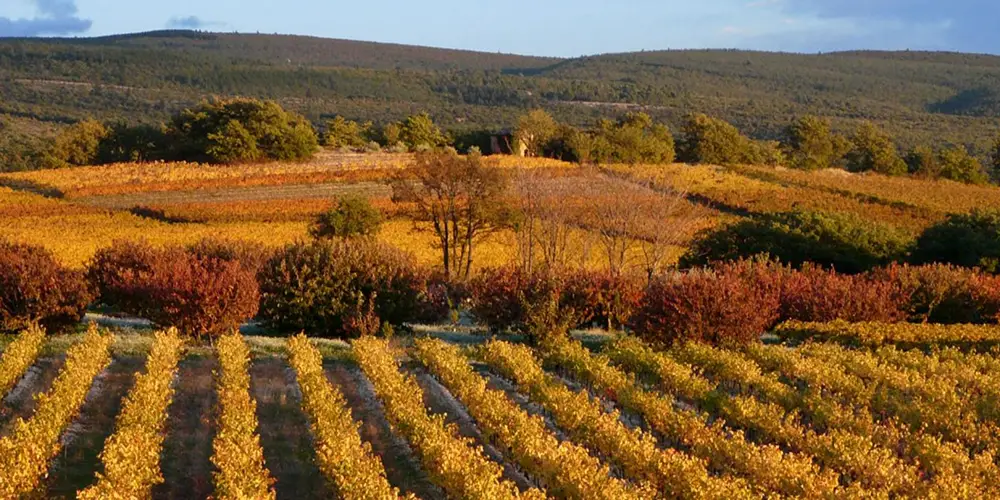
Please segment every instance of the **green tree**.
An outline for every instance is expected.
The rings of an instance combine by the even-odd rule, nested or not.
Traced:
[[[914,148],[906,155],[905,160],[910,173],[919,177],[926,178],[936,178],[940,175],[941,167],[937,153],[929,146],[922,145]]]
[[[886,175],[902,175],[908,172],[907,165],[899,155],[895,144],[890,136],[870,122],[864,121],[856,130],[851,139],[853,149],[847,154],[847,165],[849,170],[856,172],[874,171]]]
[[[158,125],[141,124],[133,126],[122,122],[111,125],[108,133],[101,142],[97,161],[102,164],[122,162],[145,162],[165,159],[169,153],[166,131],[162,124]]]
[[[427,113],[421,113],[421,114],[409,116],[403,123],[400,128],[400,139],[411,151],[415,151],[423,149],[435,149],[447,145],[448,141],[446,136]]]
[[[989,178],[979,160],[972,156],[964,146],[946,148],[939,152],[937,163],[939,165],[938,176],[940,178],[952,180],[969,184],[984,184],[988,182]]]
[[[992,145],[990,153],[990,167],[992,171],[991,174],[996,179],[1000,179],[1000,135],[997,135]]]
[[[680,262],[681,267],[701,266],[716,262],[744,259],[764,255],[775,258],[784,263],[797,267],[812,263],[846,273],[858,273],[905,258],[913,238],[894,227],[873,222],[855,214],[803,211],[768,215],[752,219],[747,219],[716,229],[706,230],[696,239]]]
[[[93,119],[85,119],[65,129],[56,137],[52,152],[57,164],[80,166],[97,164],[101,142],[108,135],[109,131],[107,127]]]
[[[647,113],[630,113],[616,123],[606,120],[600,120],[590,146],[590,160],[599,163],[630,163],[669,164],[675,160],[675,146],[673,136],[665,125],[654,122]]]
[[[380,229],[383,219],[381,211],[372,206],[367,198],[356,196],[351,196],[339,199],[335,207],[317,216],[310,230],[310,235],[317,239],[345,238],[362,237],[376,235]]]
[[[753,141],[740,133],[738,129],[725,121],[702,114],[695,114],[688,117],[682,131],[683,140],[680,145],[680,159],[686,163],[726,165],[753,163],[754,149]]]
[[[520,117],[514,132],[514,140],[524,147],[526,156],[544,156],[546,148],[557,132],[558,124],[552,116],[544,110],[536,109]]]
[[[338,149],[345,148],[357,151],[364,150],[372,140],[371,131],[373,126],[371,122],[367,122],[363,124],[353,121],[346,120],[342,116],[338,116],[333,119],[328,121],[326,127],[326,131],[323,136],[323,145],[330,148]]]
[[[184,160],[220,163],[252,162],[270,160],[304,160],[312,157],[318,146],[317,136],[311,124],[301,115],[285,111],[276,102],[245,98],[225,99],[214,99],[180,113],[172,119],[167,132],[174,149],[174,156]]]
[[[806,115],[796,120],[786,128],[784,148],[791,166],[804,170],[816,170],[830,168],[836,165],[840,159],[838,148],[829,120],[810,115]]]
[[[969,213],[952,215],[946,220],[928,228],[921,234],[912,253],[911,260],[914,264],[943,263],[966,267],[979,267],[990,273],[1000,272],[1000,210],[975,210]]]

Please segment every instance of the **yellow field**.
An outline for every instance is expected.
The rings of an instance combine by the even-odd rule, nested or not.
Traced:
[[[125,164],[0,175],[0,193],[0,238],[43,245],[70,266],[82,266],[96,250],[120,239],[144,239],[154,244],[186,244],[208,237],[249,240],[272,248],[305,238],[311,217],[333,204],[327,195],[289,198],[279,188],[266,187],[266,199],[242,198],[242,187],[336,183],[373,196],[372,201],[390,218],[379,238],[414,254],[421,263],[435,266],[440,259],[431,233],[416,230],[379,186],[393,170],[407,164],[411,155],[323,155],[311,162],[232,166],[211,166],[177,163]],[[853,213],[904,229],[913,235],[952,212],[978,207],[1000,207],[1000,189],[939,181],[852,174],[840,171],[803,172],[761,167],[611,165],[595,170],[553,160],[493,157],[486,161],[505,168],[528,169],[541,175],[532,179],[549,183],[543,196],[556,197],[561,216],[573,226],[564,259],[573,266],[602,267],[608,264],[598,237],[600,209],[610,204],[640,205],[657,199],[657,192],[687,195],[677,213],[692,220],[678,225],[675,215],[641,214],[628,233],[634,238],[648,239],[672,231],[666,262],[674,262],[697,231],[748,215],[800,209]],[[516,235],[510,230],[491,235],[475,250],[474,268],[501,265],[517,257]],[[100,208],[104,200],[120,200],[123,195],[126,202],[155,211],[143,217],[129,210]],[[167,192],[181,193],[183,198],[160,202],[150,194]],[[639,249],[631,248],[629,262],[640,265]]]

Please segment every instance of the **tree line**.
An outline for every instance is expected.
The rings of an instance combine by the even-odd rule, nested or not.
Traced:
[[[918,146],[902,152],[892,136],[871,122],[863,122],[848,134],[834,132],[830,120],[808,114],[787,125],[780,140],[754,140],[724,120],[703,114],[690,114],[676,135],[664,124],[641,112],[630,112],[615,121],[600,117],[589,129],[558,122],[552,115],[540,108],[521,115],[508,131],[481,130],[470,132],[445,132],[427,112],[411,115],[404,120],[381,123],[351,121],[339,115],[317,127],[301,115],[284,109],[276,102],[250,98],[211,99],[175,114],[167,123],[131,125],[122,122],[102,123],[90,118],[67,127],[49,141],[4,133],[0,145],[7,171],[126,162],[159,161],[187,161],[207,163],[242,163],[268,161],[298,161],[310,158],[320,146],[350,152],[416,152],[450,147],[460,152],[491,152],[497,145],[511,153],[590,164],[626,163],[667,164],[677,161],[694,164],[738,165],[743,164],[779,166],[807,170],[830,169],[947,179],[964,183],[985,184],[996,178],[1000,164],[1000,134],[995,141],[986,165],[963,146]]]

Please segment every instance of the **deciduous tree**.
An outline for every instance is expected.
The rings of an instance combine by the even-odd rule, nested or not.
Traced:
[[[508,181],[503,171],[483,164],[481,154],[475,153],[463,157],[452,151],[419,152],[412,165],[399,173],[392,183],[394,201],[410,204],[411,215],[420,226],[435,233],[437,246],[442,253],[442,263],[446,278],[467,278],[471,271],[475,244],[484,236],[510,222],[510,212],[503,200]]]

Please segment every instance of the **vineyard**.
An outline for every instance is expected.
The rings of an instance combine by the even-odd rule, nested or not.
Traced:
[[[996,451],[1000,445],[1000,395],[995,385],[1000,360],[990,348],[1000,337],[995,327],[841,324],[788,324],[775,331],[771,341],[730,349],[691,343],[658,349],[634,337],[604,334],[556,340],[532,348],[519,342],[425,329],[416,337],[330,341],[297,336],[286,339],[227,335],[210,344],[181,339],[176,332],[90,328],[84,333],[48,337],[38,327],[0,338],[0,374],[0,497],[103,498],[412,498],[645,498],[886,497],[985,498],[1000,486]],[[890,344],[917,344],[921,349],[908,350]]]
[[[125,164],[0,174],[0,498],[289,498],[595,498],[985,498],[1000,488],[1000,259],[1000,212],[957,212],[1000,207],[1000,191],[993,187],[827,170],[804,172],[771,167],[690,165],[577,165],[546,159],[453,154],[346,154],[327,151],[309,162],[216,166],[182,163]],[[442,183],[462,196],[443,194]]]
[[[310,220],[331,207],[338,196],[355,195],[366,197],[388,217],[378,238],[414,254],[421,264],[432,265],[439,259],[431,233],[415,227],[405,213],[406,206],[392,201],[388,180],[412,159],[406,154],[344,155],[325,153],[311,162],[207,167],[181,163],[124,164],[31,172],[0,174],[0,238],[41,245],[54,252],[61,262],[79,268],[99,249],[116,240],[145,240],[156,245],[193,243],[207,237],[249,241],[274,248],[306,237]],[[802,172],[761,167],[611,165],[594,169],[547,159],[499,157],[486,160],[491,165],[501,167],[537,190],[541,200],[559,209],[550,214],[567,227],[566,262],[593,269],[609,266],[600,241],[606,231],[603,220],[624,206],[641,207],[645,213],[627,224],[624,234],[635,241],[649,241],[652,235],[669,233],[664,263],[676,261],[699,230],[759,215],[799,210],[852,214],[883,224],[911,237],[956,211],[1000,206],[1000,195],[995,188],[937,181],[855,174],[840,171]],[[474,266],[479,269],[501,265],[514,259],[517,236],[510,228],[485,235]],[[683,202],[666,213],[655,213],[665,196],[683,195]],[[642,249],[631,248],[626,260],[639,267]],[[607,213],[599,213],[596,207],[607,207]]]

